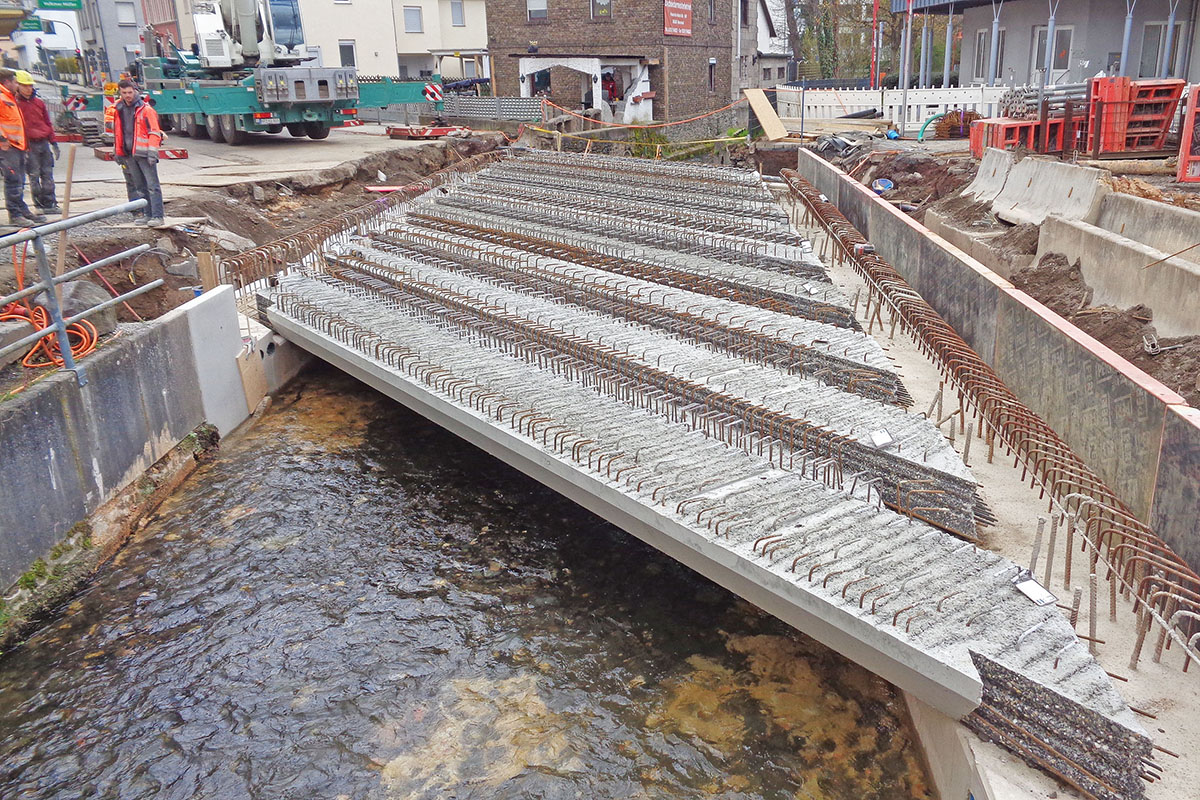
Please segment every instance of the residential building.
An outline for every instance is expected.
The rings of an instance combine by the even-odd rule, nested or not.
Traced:
[[[154,29],[154,34],[164,46],[170,41],[178,45],[181,41],[181,33],[179,23],[179,5],[173,0],[141,0],[143,14],[146,25]],[[185,4],[185,9],[190,17],[190,2]]]
[[[35,64],[42,63],[38,71],[49,73],[47,62],[59,56],[74,56],[76,50],[81,48],[81,41],[79,37],[79,23],[76,12],[57,10],[38,10],[35,17],[42,22],[42,31],[16,30],[11,35],[12,45],[8,50],[17,61],[22,69],[34,71]],[[38,43],[40,39],[45,58],[39,58]]]
[[[591,109],[603,119],[632,122],[654,119],[682,119],[724,107],[737,98],[742,88],[760,84],[755,70],[758,57],[758,2],[754,0],[486,0],[494,88],[497,95],[544,96],[567,109]]]
[[[1080,82],[1100,73],[1121,74],[1136,78],[1174,77],[1200,81],[1196,3],[1167,0],[1082,0],[1058,5],[1054,23],[1051,69],[1046,80],[1051,84]],[[962,42],[960,84],[987,84],[991,71],[992,31],[997,30],[997,63],[994,82],[1007,85],[1040,84],[1045,67],[1049,20],[1048,6],[1041,0],[1012,0],[994,5],[990,0],[915,0],[913,9],[938,14],[961,13]],[[892,0],[892,12],[904,12],[908,0]],[[1120,63],[1127,27],[1129,32],[1126,64]]]
[[[785,82],[788,78],[788,63],[794,59],[788,40],[785,0],[759,0],[756,73],[758,77],[757,85],[761,87],[772,87]]]
[[[116,80],[142,51],[140,37],[145,18],[140,3],[135,0],[83,0],[83,6],[78,15],[80,24],[78,33],[82,42],[82,51],[86,69],[93,78],[93,83]]]

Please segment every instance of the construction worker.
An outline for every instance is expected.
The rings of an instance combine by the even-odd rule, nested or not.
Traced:
[[[37,96],[32,75],[25,70],[17,70],[15,76],[17,87],[17,102],[24,123],[26,138],[25,167],[35,205],[42,214],[62,214],[55,198],[53,167],[59,156],[59,148],[55,139],[53,125],[45,103]]]
[[[10,225],[25,227],[46,222],[46,217],[31,211],[24,199],[25,168],[24,159],[26,140],[23,121],[15,96],[16,89],[15,72],[8,69],[0,69],[0,139],[0,171],[4,174],[5,204],[8,211]]]
[[[147,200],[145,224],[151,227],[161,226],[163,222],[163,200],[157,171],[158,153],[163,137],[157,114],[151,106],[141,98],[137,85],[129,79],[122,79],[118,84],[119,93],[114,122],[114,150],[116,159],[125,173],[130,177],[139,197]]]

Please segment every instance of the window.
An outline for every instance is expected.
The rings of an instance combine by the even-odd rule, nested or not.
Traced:
[[[762,71],[762,75],[763,81],[769,81],[772,76],[772,68],[764,68]]]
[[[545,20],[547,17],[547,0],[526,0],[528,19],[532,21],[537,20]]]
[[[537,72],[527,78],[532,81],[531,88],[532,96],[537,96],[540,94],[550,95],[551,91],[551,72],[548,68]]]
[[[406,33],[423,33],[422,7],[406,6],[403,7],[404,19],[404,28]]]
[[[786,75],[786,68],[781,66],[777,68],[777,80],[784,80]]]
[[[1071,68],[1070,53],[1073,35],[1073,27],[1055,27],[1055,41],[1051,73],[1047,78],[1047,83],[1053,84],[1064,76]],[[1032,75],[1038,74],[1045,69],[1047,36],[1049,31],[1044,25],[1035,29],[1035,44],[1030,73]]]
[[[974,72],[974,81],[987,81],[990,59],[990,29],[977,30]],[[1003,72],[1006,30],[1002,28],[999,32],[999,45],[997,61],[996,76],[999,80]]]
[[[749,27],[750,5],[750,0],[740,0],[740,23],[742,27]]]
[[[137,26],[136,16],[134,2],[115,2],[116,17],[118,25],[126,26],[130,25]]]
[[[1157,77],[1159,73],[1159,68],[1166,45],[1166,34],[1167,26],[1165,22],[1145,23],[1138,77]],[[1182,23],[1177,23],[1172,44],[1172,56],[1168,71],[1168,76],[1175,74],[1183,28]]]
[[[612,0],[591,0],[591,15],[593,19],[607,19],[611,18],[612,4]]]
[[[468,60],[463,63],[464,73],[463,77],[468,79],[477,78],[477,67],[474,60]]]
[[[464,7],[464,0],[451,0],[450,5],[452,26],[459,27],[465,26]]]
[[[716,66],[715,59],[709,60],[708,69],[708,89],[710,93],[715,93],[716,89]]]
[[[341,66],[346,67],[356,67],[356,46],[354,40],[343,40],[338,42]]]

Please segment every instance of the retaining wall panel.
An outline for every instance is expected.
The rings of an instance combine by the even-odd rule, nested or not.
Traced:
[[[4,441],[4,458],[0,460],[0,482],[5,500],[0,506],[0,586],[7,587],[60,539],[62,534],[87,514],[86,499],[98,495],[90,470],[76,456],[81,433],[76,424],[87,415],[71,374],[50,376],[19,395],[22,401],[10,400],[0,406],[0,441]]]
[[[1112,362],[1124,360],[1015,288],[1000,293],[993,368],[1022,401],[1043,418],[1143,521],[1149,518],[1161,434],[1168,403],[1183,400],[1159,384],[1160,392],[1143,384],[1134,376],[1123,372]]]
[[[1173,406],[1167,409],[1150,523],[1155,532],[1193,567],[1200,565],[1200,409],[1184,406]]]

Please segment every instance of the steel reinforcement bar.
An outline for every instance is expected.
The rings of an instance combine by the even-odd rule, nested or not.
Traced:
[[[834,244],[832,258],[848,262],[868,286],[868,309],[886,306],[957,390],[963,409],[973,408],[981,436],[986,427],[990,461],[997,441],[1014,457],[1014,462],[1049,499],[1051,512],[1057,509],[1066,527],[1065,582],[1070,585],[1074,534],[1080,533],[1080,550],[1089,554],[1089,566],[1094,572],[1102,555],[1113,587],[1109,614],[1116,619],[1116,586],[1133,599],[1139,635],[1130,663],[1135,669],[1148,631],[1154,621],[1161,625],[1154,660],[1175,640],[1187,654],[1199,653],[1193,633],[1200,621],[1200,576],[1127,507],[1099,476],[1084,463],[1044,420],[1018,399],[993,370],[901,276],[894,267],[869,248],[867,240],[818,189],[793,170],[780,171],[793,198],[802,204],[807,222],[819,223]]]

